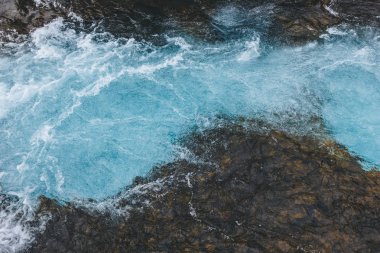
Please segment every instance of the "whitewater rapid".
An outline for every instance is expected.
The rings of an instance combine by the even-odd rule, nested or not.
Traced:
[[[221,115],[263,119],[284,126],[290,118],[319,116],[333,137],[361,159],[367,168],[380,164],[380,33],[374,28],[364,28],[359,31],[343,26],[331,28],[317,41],[303,46],[274,48],[262,41],[258,32],[251,31],[241,38],[222,42],[206,43],[187,37],[167,37],[168,44],[160,47],[130,39],[117,39],[108,34],[91,34],[79,33],[65,26],[61,18],[32,33],[31,41],[18,46],[17,53],[0,55],[0,192],[19,197],[19,201],[0,211],[0,248],[7,252],[17,251],[33,239],[33,232],[25,224],[32,215],[39,195],[44,195],[62,200],[70,200],[87,198],[102,199],[115,194],[131,182],[134,177],[148,172],[153,166],[171,161],[185,152],[178,144],[178,139],[192,129],[212,125],[214,119]]]

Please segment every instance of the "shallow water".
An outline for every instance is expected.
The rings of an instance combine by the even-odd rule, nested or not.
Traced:
[[[216,43],[206,43],[183,37],[169,37],[167,46],[157,47],[130,39],[114,39],[106,34],[79,34],[65,27],[60,19],[34,32],[31,43],[21,47],[16,55],[0,56],[0,181],[2,192],[19,196],[21,201],[15,210],[23,209],[32,210],[38,196],[42,194],[64,200],[87,198],[101,199],[116,193],[136,176],[145,174],[155,165],[170,161],[181,155],[181,149],[177,144],[177,139],[194,127],[208,127],[218,115],[256,117],[285,124],[293,114],[301,119],[314,115],[322,118],[328,129],[337,141],[347,146],[352,153],[362,158],[367,168],[380,163],[380,34],[374,29],[363,29],[359,37],[355,31],[343,26],[329,29],[318,42],[298,47],[273,48],[261,41],[259,34],[254,31],[246,32],[244,37]],[[32,238],[30,232],[7,213],[0,212],[0,246],[12,252]]]

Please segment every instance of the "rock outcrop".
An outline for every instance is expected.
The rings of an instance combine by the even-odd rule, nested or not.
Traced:
[[[29,34],[33,30],[38,27],[40,27],[58,17],[65,17],[67,13],[56,5],[52,3],[41,6],[37,6],[33,0],[0,0],[0,39],[4,41],[14,41],[18,35]]]
[[[107,31],[117,36],[148,40],[157,44],[164,43],[163,34],[179,34],[184,33],[205,40],[220,40],[231,36],[231,32],[237,32],[242,25],[246,28],[252,27],[262,32],[263,36],[281,43],[302,43],[318,38],[325,29],[342,22],[357,23],[375,26],[379,26],[380,22],[380,4],[374,0],[356,1],[338,0],[334,1],[326,0],[302,0],[296,1],[284,0],[258,1],[238,0],[231,1],[223,0],[188,0],[184,1],[172,0],[162,0],[158,1],[148,0],[57,0],[53,1],[43,0],[38,5],[32,0],[0,0],[0,28],[2,41],[10,41],[19,34],[28,34],[36,28],[42,26],[57,17],[63,17],[74,25],[79,21],[73,18],[73,12],[84,21],[75,28],[89,31],[95,28]],[[239,22],[232,27],[224,27],[213,19],[215,12],[224,6],[234,6],[252,14],[245,17],[243,21]]]
[[[218,128],[193,134],[184,142],[194,156],[192,160],[180,160],[154,169],[147,178],[138,177],[132,186],[111,200],[117,214],[86,209],[69,203],[62,205],[51,199],[43,198],[37,215],[51,214],[52,218],[47,224],[45,232],[38,236],[30,252],[238,252],[380,252],[380,173],[376,171],[364,171],[358,162],[342,147],[328,139],[319,140],[312,137],[292,136],[281,131],[271,130],[266,131],[248,130],[238,125],[227,125]]]

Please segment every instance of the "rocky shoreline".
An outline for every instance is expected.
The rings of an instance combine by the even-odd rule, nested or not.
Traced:
[[[168,33],[184,33],[203,40],[221,40],[239,30],[239,23],[233,27],[226,27],[214,20],[213,15],[217,10],[225,6],[232,6],[236,8],[241,8],[252,14],[242,20],[244,27],[252,27],[262,31],[263,35],[273,42],[292,44],[297,44],[317,39],[327,28],[343,22],[380,27],[380,2],[373,0],[354,1],[340,0],[312,0],[292,1],[288,0],[256,1],[241,0],[229,1],[214,0],[202,1],[189,0],[185,1],[169,0],[156,1],[148,0],[125,0],[121,1],[91,0],[68,0],[40,1],[39,6],[32,0],[0,0],[0,41],[17,41],[22,36],[60,16],[79,30],[93,31],[95,26],[98,31],[106,31],[118,37],[123,37],[148,40],[156,44],[163,44],[165,40],[161,35]]]
[[[53,200],[43,197],[36,216],[52,215],[44,232],[39,235],[28,252],[234,252],[376,252],[380,249],[380,171],[363,171],[357,160],[342,147],[327,138],[318,138],[310,136],[294,136],[269,126],[250,128],[234,123],[191,134],[185,141],[185,145],[194,156],[191,160],[178,160],[154,169],[149,176],[136,178],[134,184],[113,198],[114,213],[81,207],[71,203],[62,205]]]
[[[36,240],[25,252],[256,252],[380,252],[380,171],[364,171],[357,158],[352,156],[344,148],[325,136],[304,135],[298,136],[261,122],[250,128],[237,123],[227,123],[214,128],[190,134],[184,141],[184,145],[192,155],[192,159],[177,160],[153,169],[147,177],[138,177],[130,187],[103,202],[90,201],[84,206],[77,203],[61,203],[46,197],[41,197],[35,221],[30,223],[30,227],[38,227],[40,217],[50,217],[43,232],[36,235]],[[380,2],[373,0],[354,1],[344,0],[291,0],[255,1],[189,0],[185,1],[169,0],[156,1],[150,0],[72,0],[42,1],[39,6],[32,0],[0,0],[0,50],[3,43],[24,41],[33,30],[59,17],[79,31],[106,31],[117,37],[132,37],[138,40],[146,40],[158,45],[165,43],[164,34],[186,34],[202,40],[217,41],[242,33],[239,25],[228,26],[213,16],[223,6],[243,7],[252,13],[240,25],[259,29],[266,39],[275,44],[295,45],[315,40],[329,27],[342,23],[380,27]],[[0,194],[0,208],[4,209],[18,200]],[[94,208],[104,204],[105,208]]]

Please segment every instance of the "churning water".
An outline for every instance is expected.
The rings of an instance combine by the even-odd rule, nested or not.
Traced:
[[[380,164],[380,34],[374,29],[363,29],[360,36],[353,30],[344,27],[332,28],[317,42],[297,47],[273,48],[261,41],[259,35],[253,31],[238,39],[214,43],[206,43],[183,37],[167,37],[168,45],[159,47],[129,39],[114,39],[106,34],[82,34],[65,27],[60,19],[32,33],[32,43],[20,45],[17,54],[0,56],[0,183],[2,192],[20,197],[20,201],[0,212],[0,247],[7,251],[16,251],[32,238],[31,231],[20,221],[19,212],[24,220],[28,218],[40,194],[64,200],[87,198],[101,199],[116,193],[138,175],[143,175],[156,164],[167,162],[179,155],[180,150],[175,140],[193,127],[207,126],[218,115],[255,117],[279,121],[277,115],[294,115],[298,117],[319,116],[337,141],[347,146],[352,153],[364,159],[366,166]]]

